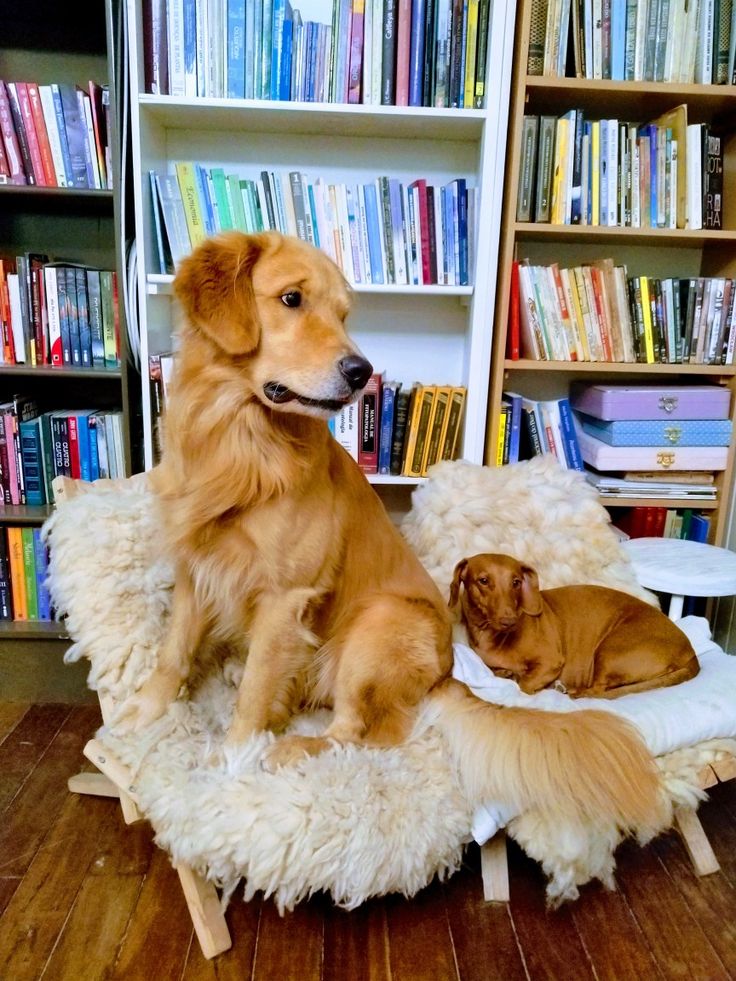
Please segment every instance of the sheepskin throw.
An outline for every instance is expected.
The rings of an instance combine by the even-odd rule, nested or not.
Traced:
[[[271,775],[260,768],[260,758],[274,736],[261,733],[223,761],[221,747],[231,716],[245,651],[211,651],[190,686],[189,699],[181,699],[143,733],[119,737],[103,728],[98,738],[135,774],[137,796],[162,848],[222,886],[228,896],[243,878],[245,899],[262,890],[284,910],[320,888],[330,892],[337,903],[352,908],[372,896],[394,891],[412,895],[437,875],[447,876],[459,867],[476,807],[484,802],[467,800],[456,782],[449,751],[437,730],[420,718],[410,741],[393,750],[341,747]],[[402,530],[443,591],[447,590],[456,561],[478,551],[507,551],[537,567],[543,588],[582,581],[609,585],[652,600],[636,583],[631,568],[593,491],[578,474],[561,470],[550,457],[496,470],[460,463],[437,465],[428,481],[416,491]],[[45,530],[51,547],[50,584],[56,609],[65,616],[73,643],[66,660],[89,659],[89,686],[121,701],[141,683],[153,665],[166,629],[172,585],[171,568],[159,550],[155,506],[144,474],[123,482],[99,482],[58,505]],[[660,760],[664,784],[674,802],[696,804],[695,774],[700,766],[721,756],[725,745],[713,742]],[[565,862],[563,842],[549,862],[544,843],[529,841],[529,828],[508,829],[530,853],[543,860],[549,876],[569,882],[556,895],[575,896],[575,884],[612,867],[611,842],[604,843],[608,861],[576,872],[558,867]],[[291,729],[307,733],[324,728],[325,712],[296,718]]]

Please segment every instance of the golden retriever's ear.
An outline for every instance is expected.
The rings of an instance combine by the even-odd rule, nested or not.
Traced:
[[[449,606],[452,610],[458,603],[461,583],[464,583],[464,575],[469,561],[465,558],[458,562],[454,570],[453,578],[450,589]]]
[[[542,600],[539,588],[538,574],[531,566],[521,565],[522,576],[521,599],[521,607],[524,613],[531,616],[537,616],[541,614],[542,610]]]
[[[251,278],[253,268],[267,243],[266,237],[235,232],[207,240],[197,247],[191,255],[182,261],[174,282],[175,292],[190,322],[205,333],[229,355],[246,355],[258,345],[260,328]]]

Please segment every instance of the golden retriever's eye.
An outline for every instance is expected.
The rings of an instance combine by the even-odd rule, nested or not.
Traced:
[[[302,295],[300,291],[296,290],[290,290],[282,295],[281,298],[282,302],[288,307],[292,308],[296,308],[301,305]]]
[[[521,579],[517,578],[514,578],[512,582],[512,586],[514,589],[518,589],[521,587],[522,583]]]
[[[478,577],[477,582],[481,585],[487,586],[489,583],[488,577],[483,576],[483,577]]]

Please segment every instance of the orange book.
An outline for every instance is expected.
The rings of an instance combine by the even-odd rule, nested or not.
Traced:
[[[396,63],[396,83],[395,106],[407,106],[409,102],[409,85],[412,5],[411,0],[398,0]]]
[[[41,159],[46,185],[52,187],[56,187],[57,183],[49,139],[39,91],[37,83],[28,82],[27,91]]]
[[[610,327],[604,294],[603,275],[600,269],[591,265],[590,270],[594,291],[594,296],[603,352],[603,361],[613,362],[614,358],[610,335]]]
[[[8,550],[10,569],[11,588],[14,616],[14,620],[28,620],[28,610],[23,551],[22,531],[21,527],[7,527]]]

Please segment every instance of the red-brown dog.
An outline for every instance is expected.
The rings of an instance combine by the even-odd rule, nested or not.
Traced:
[[[460,602],[462,618],[468,630],[470,646],[495,673],[515,679],[524,692],[532,694],[558,681],[571,697],[590,696],[613,698],[624,694],[673,685],[692,678],[700,671],[696,655],[686,635],[660,611],[637,598],[617,590],[593,585],[568,586],[540,591],[536,571],[506,554],[479,554],[458,562],[449,594],[452,609]]]

